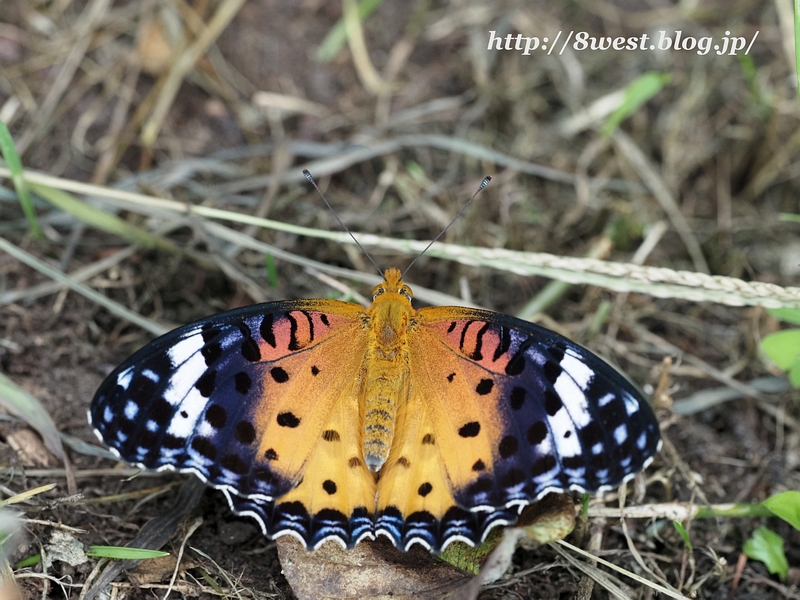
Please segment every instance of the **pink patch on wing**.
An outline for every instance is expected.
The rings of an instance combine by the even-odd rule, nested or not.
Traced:
[[[492,328],[484,329],[486,321],[459,320],[448,322],[435,322],[427,326],[437,331],[448,345],[455,351],[485,368],[492,371],[503,371],[513,355],[513,345],[494,361],[495,354],[502,343],[500,337]],[[477,350],[480,356],[475,356]]]

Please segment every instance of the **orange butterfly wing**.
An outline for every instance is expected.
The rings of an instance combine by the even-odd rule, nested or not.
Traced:
[[[519,509],[551,490],[603,490],[617,485],[648,465],[660,443],[656,418],[634,387],[598,357],[551,331],[496,313],[452,307],[413,309],[398,270],[390,270],[369,311],[344,302],[315,300],[257,305],[205,319],[157,339],[117,368],[96,393],[89,415],[99,437],[125,460],[143,467],[193,472],[225,493],[234,511],[256,517],[267,535],[294,535],[312,549],[330,538],[348,546],[382,533],[403,549],[417,542],[437,552],[455,539],[478,544],[493,526],[514,522]],[[388,457],[372,452],[389,441]],[[368,469],[364,456],[370,456],[376,473]]]
[[[333,534],[317,521],[321,519],[346,527],[341,539],[351,542],[348,520],[352,513],[374,512],[376,488],[374,475],[361,465],[361,433],[359,425],[360,371],[366,348],[362,308],[354,304],[335,301],[311,300],[258,305],[214,316],[174,331],[150,343],[115,370],[97,392],[88,416],[99,437],[125,461],[149,469],[168,469],[194,473],[209,484],[224,491],[235,511],[258,517],[266,534],[293,534],[311,546]],[[372,531],[371,525],[366,531],[356,530],[352,543]]]

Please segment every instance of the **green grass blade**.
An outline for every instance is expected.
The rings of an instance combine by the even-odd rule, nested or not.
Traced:
[[[0,151],[12,174],[11,178],[22,208],[25,215],[29,222],[31,228],[32,234],[35,239],[42,239],[43,235],[38,223],[28,187],[24,178],[22,164],[19,155],[17,154],[13,139],[5,123],[0,120]]]
[[[318,62],[324,64],[330,63],[347,41],[347,36],[344,22],[344,18],[340,18],[337,22],[331,29],[316,51],[315,56]],[[362,0],[358,5],[358,13],[359,19],[363,22],[382,4],[383,0]]]
[[[177,248],[171,243],[166,240],[156,237],[116,216],[106,212],[85,202],[79,200],[70,194],[61,190],[47,186],[33,183],[29,185],[33,191],[57,208],[72,215],[88,225],[150,248],[157,247],[174,252],[178,252]]]
[[[794,0],[794,32],[795,52],[796,66],[795,64],[796,81],[798,85],[798,97],[800,100],[800,0]]]
[[[140,548],[136,548],[112,546],[90,546],[90,550],[85,555],[93,557],[129,560],[141,560],[169,556],[169,552]]]
[[[620,106],[608,117],[601,130],[602,136],[608,137],[620,124],[660,91],[672,79],[668,73],[647,72],[634,80],[624,89],[624,99]]]

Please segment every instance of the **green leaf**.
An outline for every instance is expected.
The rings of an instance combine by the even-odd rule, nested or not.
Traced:
[[[800,361],[798,361],[789,369],[789,381],[791,385],[795,388],[800,388]]]
[[[755,530],[752,537],[746,541],[743,547],[744,552],[749,558],[763,562],[771,574],[778,574],[784,581],[787,577],[789,568],[787,559],[784,552],[784,540],[776,533],[767,528],[762,526]]]
[[[762,347],[766,355],[779,367],[784,371],[791,371],[800,361],[800,329],[782,331],[770,334],[762,339]]]
[[[691,551],[692,545],[688,533],[685,529],[680,520],[675,519],[677,520],[673,520],[673,525],[675,529],[682,538],[687,549]]]
[[[139,548],[111,546],[90,546],[90,550],[85,554],[88,556],[106,558],[129,560],[141,560],[169,556],[168,552]]]
[[[31,228],[34,239],[42,239],[43,235],[37,220],[29,190],[24,177],[22,164],[19,155],[17,154],[13,139],[5,123],[0,120],[0,152],[5,160],[11,173],[11,178],[22,208]]]
[[[779,218],[780,221],[796,222],[800,223],[800,215],[791,213],[780,213]]]
[[[660,91],[672,79],[669,73],[647,72],[634,80],[624,89],[624,99],[620,105],[608,118],[602,128],[601,132],[603,136],[609,136],[620,124]]]
[[[789,491],[777,494],[769,498],[762,503],[775,515],[792,525],[795,529],[800,530],[800,491]]]
[[[767,312],[777,319],[794,324],[800,325],[800,309],[781,308],[779,309],[768,309]]]

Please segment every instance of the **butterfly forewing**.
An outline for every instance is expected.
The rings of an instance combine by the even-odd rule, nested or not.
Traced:
[[[140,350],[111,374],[95,395],[89,417],[100,438],[127,462],[153,469],[170,469],[194,472],[210,484],[242,496],[258,496],[265,499],[283,496],[296,486],[339,396],[331,393],[313,393],[315,389],[341,389],[356,379],[364,351],[357,351],[361,309],[357,305],[335,301],[279,302],[254,306],[212,317],[169,333]],[[342,343],[341,336],[356,347],[354,352],[343,352],[329,345]]]

